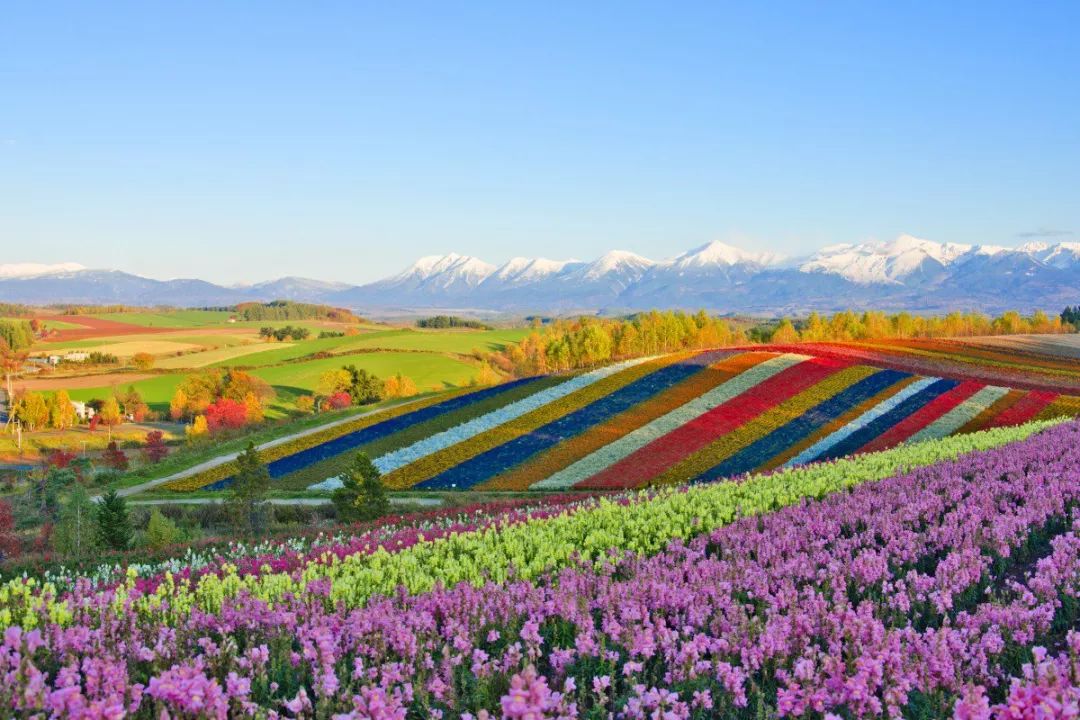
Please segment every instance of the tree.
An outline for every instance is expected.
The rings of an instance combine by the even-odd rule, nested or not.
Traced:
[[[772,334],[771,342],[778,344],[790,344],[799,341],[799,336],[792,323],[788,318],[783,318],[780,322]]]
[[[164,439],[164,435],[162,431],[156,430],[147,433],[143,452],[148,462],[156,464],[165,458],[168,454],[168,448],[165,443]]]
[[[95,517],[95,506],[82,486],[74,484],[67,502],[61,509],[59,519],[52,532],[52,545],[54,550],[63,557],[78,559],[90,556],[97,548],[97,541]]]
[[[43,395],[37,392],[26,392],[20,399],[14,409],[19,420],[27,425],[31,431],[45,428],[48,424],[50,416],[49,407]]]
[[[249,442],[247,449],[240,453],[236,459],[237,471],[232,484],[229,499],[232,513],[240,525],[254,531],[262,531],[266,521],[265,500],[270,484],[270,477],[268,469],[263,463],[253,443]]]
[[[348,392],[352,384],[352,377],[348,371],[344,369],[332,369],[323,372],[320,376],[316,388],[317,394],[324,397],[329,397],[340,392]]]
[[[151,354],[146,352],[138,352],[133,355],[131,359],[133,367],[143,371],[151,369],[154,365],[155,361],[155,357]]]
[[[130,546],[133,534],[130,518],[125,499],[114,490],[109,490],[97,504],[96,513],[97,530],[96,535],[98,543],[103,547],[115,550],[125,550]]]
[[[112,434],[112,428],[122,422],[122,416],[119,404],[115,396],[110,396],[104,400],[99,412],[97,414],[100,423],[106,425],[109,429],[109,437],[111,442]]]
[[[334,491],[332,500],[338,512],[339,519],[347,522],[373,520],[390,512],[390,502],[379,471],[365,453],[359,452],[342,477],[343,486]]]
[[[186,394],[183,389],[178,387],[174,393],[170,401],[170,418],[175,422],[181,421],[188,413],[188,399]]]
[[[7,501],[0,501],[0,562],[18,557],[21,551],[21,543],[15,528],[15,521],[12,507]]]
[[[126,471],[129,466],[129,461],[125,453],[119,449],[115,441],[110,441],[102,455],[102,461],[109,468],[120,471]]]
[[[129,416],[136,422],[142,422],[149,411],[149,407],[132,384],[123,395],[118,397],[118,401],[121,405],[125,416]]]
[[[383,386],[378,377],[364,369],[358,369],[351,364],[343,368],[350,376],[350,383],[349,392],[354,404],[361,405],[379,402],[382,398]]]
[[[186,439],[190,442],[195,442],[200,440],[209,434],[209,427],[206,417],[202,415],[197,415],[190,426],[185,427],[185,433]]]
[[[52,397],[50,403],[50,422],[53,427],[59,429],[67,429],[74,425],[75,421],[75,409],[66,390],[58,390]]]
[[[180,530],[173,521],[163,515],[158,508],[154,508],[151,513],[146,530],[146,541],[150,548],[160,550],[176,543],[180,537]]]
[[[352,399],[348,392],[336,392],[328,397],[325,402],[324,409],[332,409],[334,410],[348,408],[352,403]]]
[[[245,396],[243,402],[246,412],[246,422],[250,424],[262,422],[264,415],[263,407],[261,402],[254,392],[248,392]]]
[[[302,395],[296,399],[295,404],[298,411],[305,414],[310,414],[314,408],[314,398],[309,395]]]
[[[412,379],[399,373],[397,373],[384,381],[383,394],[385,398],[401,398],[414,396],[417,392],[416,386]]]
[[[220,398],[209,405],[206,409],[205,416],[209,429],[213,433],[225,428],[234,429],[241,428],[247,423],[248,411],[243,403],[229,398]]]

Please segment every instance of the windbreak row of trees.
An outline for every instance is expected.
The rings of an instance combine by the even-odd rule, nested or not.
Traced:
[[[835,342],[883,339],[939,338],[1032,333],[1043,334],[1073,332],[1080,317],[1080,305],[1055,318],[1039,310],[1028,317],[1010,311],[996,317],[973,313],[953,313],[943,316],[921,316],[905,313],[890,314],[876,311],[857,313],[846,311],[828,315],[812,313],[805,318],[796,320],[785,318],[773,323],[744,328],[729,319],[712,316],[703,311],[692,314],[676,311],[653,311],[622,319],[587,317],[554,321],[542,329],[538,328],[519,343],[510,345],[490,358],[492,363],[504,372],[519,376],[548,373],[597,365],[608,361],[670,352],[753,343]]]
[[[235,307],[235,311],[240,319],[248,321],[277,320],[324,320],[347,323],[360,323],[362,319],[346,309],[324,305],[278,300],[267,303],[241,303]]]

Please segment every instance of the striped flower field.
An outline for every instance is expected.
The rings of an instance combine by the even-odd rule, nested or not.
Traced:
[[[454,397],[379,421],[275,460],[268,466],[278,488],[296,490],[317,486],[340,473],[357,450],[371,455],[388,486],[396,490],[611,490],[702,482],[815,462],[1031,421],[1080,415],[1080,397],[1055,391],[1049,379],[1050,362],[1039,367],[1045,381],[1028,390],[983,380],[984,373],[935,375],[913,373],[905,356],[856,345],[796,346],[677,354],[633,360],[574,374],[530,378]],[[188,477],[172,489],[224,488],[230,480],[219,476],[201,484]]]

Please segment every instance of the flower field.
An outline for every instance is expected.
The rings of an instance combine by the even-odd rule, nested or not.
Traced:
[[[954,362],[943,375],[915,374],[906,360],[872,347],[810,344],[779,348],[713,351],[637,359],[579,373],[528,378],[368,418],[297,448],[273,448],[269,470],[279,488],[287,490],[321,489],[344,468],[357,450],[371,456],[388,486],[397,490],[612,490],[708,481],[868,452],[990,428],[1018,425],[1032,420],[1080,416],[1080,397],[1049,389],[1059,369],[1052,360],[1013,359],[1037,368],[1043,379],[1035,383],[1030,372],[1018,381],[1039,386],[1029,389],[984,382],[979,373],[1002,377],[1001,363],[974,367],[971,377],[956,375]],[[227,487],[232,470],[226,465],[167,485],[173,491]],[[997,351],[972,347],[969,359],[979,353],[996,355]]]
[[[0,705],[7,715],[52,717],[521,718],[688,718],[1069,717],[1080,693],[1080,421],[1048,420],[926,440],[826,463],[792,466],[731,481],[598,496],[562,495],[398,518],[352,535],[318,536],[278,545],[230,546],[160,563],[101,569],[84,577],[12,578],[0,583]],[[815,367],[843,393],[876,374],[822,363]],[[975,389],[940,417],[968,402],[982,403]],[[775,358],[744,359],[744,373]]]

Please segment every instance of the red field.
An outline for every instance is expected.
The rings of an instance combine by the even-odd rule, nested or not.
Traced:
[[[49,334],[49,342],[62,342],[91,339],[101,337],[108,337],[140,334],[138,335],[153,334],[173,331],[177,328],[162,328],[148,327],[80,315],[62,315],[60,316],[43,316],[38,319],[46,323],[50,321],[67,323],[82,326],[78,328],[56,330]]]

